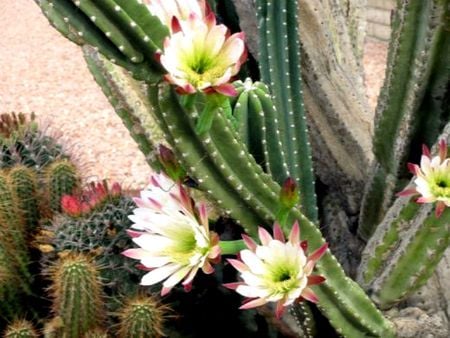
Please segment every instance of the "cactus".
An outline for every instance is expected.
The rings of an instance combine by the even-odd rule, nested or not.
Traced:
[[[46,229],[50,232],[49,244],[53,246],[54,250],[53,254],[67,251],[89,253],[93,254],[96,264],[102,267],[100,273],[104,285],[113,295],[128,294],[134,294],[137,290],[139,278],[142,273],[135,267],[133,262],[125,258],[120,253],[131,246],[132,242],[126,231],[132,224],[128,218],[135,206],[134,202],[128,197],[122,196],[108,200],[102,207],[83,217],[77,218],[61,215],[52,221],[52,225]]]
[[[84,335],[84,338],[108,338],[108,334],[102,329],[97,328],[89,331]]]
[[[164,316],[166,311],[164,307],[157,303],[156,299],[146,296],[137,296],[137,297],[127,300],[123,307],[118,314],[119,320],[119,326],[117,336],[121,338],[156,338],[164,336],[163,329]]]
[[[62,325],[59,329],[59,337],[70,337],[77,338],[83,336],[87,331],[100,325],[104,319],[104,310],[102,288],[98,268],[87,255],[79,254],[74,254],[70,253],[60,258],[60,259],[51,269],[50,276],[52,283],[50,290],[53,301],[53,313],[62,319]]]
[[[376,115],[376,125],[374,139],[374,153],[376,159],[365,194],[360,216],[358,232],[360,236],[367,240],[371,235],[391,204],[398,180],[402,175],[402,168],[410,152],[411,143],[414,136],[426,134],[429,142],[434,142],[438,135],[436,125],[441,117],[446,109],[444,101],[446,87],[450,77],[448,49],[449,41],[446,27],[450,13],[448,1],[416,1],[399,2],[394,21],[385,82],[379,98]],[[421,106],[430,100],[436,101],[431,107]],[[419,127],[432,129],[417,132]],[[430,122],[421,124],[425,119]],[[416,139],[420,144],[424,140]]]
[[[64,147],[58,143],[56,139],[46,134],[45,130],[39,129],[33,114],[28,119],[26,115],[20,114],[17,115],[13,114],[2,114],[0,125],[0,168],[8,168],[18,164],[22,164],[28,167],[37,169],[39,171],[51,162],[59,158],[66,158]]]
[[[8,253],[9,259],[14,267],[14,269],[20,276],[20,283],[16,286],[23,290],[21,291],[29,292],[29,284],[31,280],[31,276],[28,270],[29,261],[28,250],[25,238],[25,230],[16,205],[13,195],[9,186],[7,176],[0,172],[0,245],[2,248],[3,252]]]
[[[15,198],[17,209],[21,211],[21,216],[24,223],[25,232],[33,232],[37,225],[40,217],[37,192],[38,188],[37,175],[34,170],[21,165],[12,168],[8,174],[9,183],[12,192]]]
[[[52,163],[46,168],[45,177],[45,184],[47,188],[48,197],[50,209],[54,212],[61,212],[61,199],[63,195],[71,194],[79,187],[80,181],[76,167],[68,160],[60,160]]]
[[[5,332],[4,337],[5,338],[36,338],[39,336],[38,335],[34,328],[32,324],[25,320],[17,320],[8,326]]]

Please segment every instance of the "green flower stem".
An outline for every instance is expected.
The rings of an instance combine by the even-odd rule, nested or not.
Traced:
[[[234,255],[247,248],[243,240],[235,240],[233,241],[221,241],[220,240],[219,245],[221,249],[221,254],[224,255]]]

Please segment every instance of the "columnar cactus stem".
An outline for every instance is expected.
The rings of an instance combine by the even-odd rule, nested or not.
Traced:
[[[216,198],[222,198],[219,202],[232,216],[243,224],[249,233],[254,235],[256,231],[254,224],[267,225],[271,224],[277,210],[279,186],[274,182],[250,159],[246,150],[239,141],[228,121],[218,111],[210,131],[206,136],[199,136],[194,132],[195,124],[192,115],[185,111],[179,103],[176,95],[164,86],[158,96],[157,88],[150,88],[150,100],[154,103],[156,116],[165,124],[170,142],[192,176],[197,179],[201,187]],[[369,335],[380,337],[393,337],[392,328],[356,283],[346,277],[338,261],[328,252],[317,265],[319,274],[327,278],[327,282],[315,288],[320,300],[319,306],[340,334],[350,337]],[[319,247],[324,241],[317,227],[298,211],[294,209],[290,212],[289,223],[296,219],[300,221],[303,237],[314,247]],[[233,169],[233,177],[224,177],[226,172],[231,165]],[[221,163],[225,166],[225,170],[220,168]],[[255,223],[246,223],[256,221],[261,220]]]
[[[71,254],[62,258],[52,267],[51,278],[53,283],[51,287],[51,291],[53,298],[53,312],[62,319],[63,324],[59,331],[60,337],[76,338],[80,337],[89,330],[98,326],[102,323],[104,316],[104,312],[102,300],[102,286],[100,280],[97,266],[86,256],[79,254]]]
[[[258,156],[263,159],[262,165],[265,165],[267,170],[276,181],[281,183],[289,176],[289,172],[285,154],[280,137],[280,128],[277,114],[267,86],[260,82],[253,83],[249,78],[243,84],[240,80],[234,84],[239,94],[233,113],[239,122],[239,133],[246,143],[249,150],[258,161]],[[254,149],[261,149],[263,154],[255,154]]]
[[[162,307],[153,298],[146,296],[139,296],[135,298],[128,300],[124,306],[119,312],[119,323],[118,338],[156,338],[164,336],[163,331],[164,312]]]
[[[376,125],[374,139],[374,150],[376,161],[373,167],[372,175],[367,186],[360,215],[359,235],[365,239],[369,238],[391,204],[401,166],[408,156],[410,143],[421,119],[421,114],[425,114],[428,120],[434,120],[439,119],[443,108],[431,111],[420,108],[433,73],[443,72],[448,77],[443,83],[448,83],[449,70],[448,68],[449,56],[442,53],[448,50],[446,26],[449,14],[449,1],[443,0],[424,1],[418,0],[399,1],[394,21],[385,82],[378,103],[376,117]],[[420,128],[429,127],[435,131],[436,127],[424,124]],[[440,57],[446,58],[446,62],[439,62]],[[429,117],[432,112],[439,116]]]
[[[8,183],[8,178],[2,173],[0,173],[0,245],[4,252],[8,252],[14,269],[20,276],[20,283],[16,286],[28,293],[29,291],[29,285],[31,281],[31,276],[28,270],[29,261],[28,252],[25,239],[24,227],[19,214],[20,211],[17,206]]]
[[[62,196],[72,194],[75,189],[79,188],[80,181],[76,167],[69,160],[58,160],[51,164],[46,168],[45,179],[45,183],[47,188],[50,207],[54,212],[61,212],[61,200]]]
[[[448,208],[438,219],[434,212],[434,205],[430,204],[419,205],[409,198],[399,197],[391,207],[364,250],[360,267],[358,269],[358,280],[371,294],[371,298],[383,308],[388,308],[406,297],[426,283],[450,244],[450,213]],[[442,136],[450,141],[450,125],[447,126]]]
[[[169,30],[161,23],[157,17],[151,15],[142,1],[132,0],[121,1],[104,0],[95,2],[87,0],[76,1],[64,0],[36,0],[51,23],[64,35],[79,45],[90,45],[96,48],[109,59],[127,69],[138,79],[150,81],[156,81],[161,75],[160,65],[154,60],[154,52],[162,46],[162,42]]]
[[[259,27],[260,43],[260,54],[259,58],[261,75],[264,82],[270,84],[280,126],[279,131],[288,169],[288,175],[294,178],[299,185],[302,202],[302,210],[308,218],[316,222],[318,218],[314,184],[315,180],[313,173],[311,151],[303,102],[300,65],[300,48],[298,28],[297,2],[290,0],[259,0],[256,1],[258,18],[260,23]]]
[[[8,174],[8,178],[11,189],[16,201],[18,210],[22,217],[25,227],[25,231],[31,233],[37,225],[39,220],[39,209],[37,191],[37,173],[32,169],[20,165],[12,168]]]

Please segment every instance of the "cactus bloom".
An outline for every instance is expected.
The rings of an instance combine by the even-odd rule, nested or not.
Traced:
[[[240,308],[245,309],[257,307],[270,302],[276,302],[276,317],[280,318],[285,308],[296,301],[307,300],[316,303],[318,299],[310,286],[321,283],[326,279],[321,276],[312,275],[314,265],[327,250],[328,245],[324,244],[310,255],[306,256],[307,245],[306,241],[300,241],[300,229],[297,221],[293,226],[287,242],[280,226],[275,224],[273,238],[264,228],[259,228],[259,235],[262,245],[258,245],[250,238],[244,234],[243,238],[248,249],[241,251],[240,256],[241,260],[229,259],[230,264],[240,272],[243,282],[224,284],[229,288],[248,298]]]
[[[400,196],[406,196],[416,194],[422,195],[415,201],[418,203],[432,203],[436,202],[436,209],[435,211],[436,217],[440,217],[445,208],[450,206],[450,160],[447,156],[447,144],[444,139],[439,142],[439,151],[438,156],[431,157],[430,150],[424,144],[420,165],[409,163],[408,165],[409,169],[416,177],[414,181],[415,187],[413,188],[408,188],[397,194]]]
[[[184,21],[188,19],[189,15],[194,14],[200,18],[204,18],[210,10],[205,0],[147,0],[147,6],[151,13],[159,18],[163,24],[171,28],[172,19],[175,17],[179,20]]]
[[[180,94],[192,94],[198,91],[209,93],[217,92],[227,96],[236,96],[236,91],[230,81],[239,72],[241,65],[246,60],[246,51],[243,32],[230,35],[227,27],[223,25],[216,25],[216,18],[212,12],[202,19],[196,13],[191,13],[186,21],[179,21],[175,16],[172,20],[172,35],[165,40],[164,49],[159,57],[161,63],[168,73],[164,76],[168,82],[177,86]]]
[[[220,259],[220,248],[218,244],[219,240],[217,234],[209,231],[208,219],[205,205],[201,205],[197,208],[184,188],[180,184],[176,184],[164,175],[152,175],[149,187],[141,193],[140,198],[134,198],[138,208],[134,210],[134,214],[129,216],[134,223],[129,233],[139,248],[129,249],[122,253],[128,257],[139,260],[143,269],[149,271],[141,280],[141,285],[152,285],[164,281],[161,294],[165,295],[177,284],[182,281],[185,289],[189,289],[194,278],[199,269],[208,274],[214,271],[211,264]]]

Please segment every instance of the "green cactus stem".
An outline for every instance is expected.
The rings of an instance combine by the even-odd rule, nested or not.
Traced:
[[[53,313],[62,320],[62,326],[60,329],[60,337],[75,338],[82,337],[84,333],[102,324],[105,312],[103,304],[102,285],[100,279],[98,268],[87,256],[80,254],[69,254],[61,258],[51,269],[51,276],[52,284],[50,289],[53,300]]]
[[[31,323],[25,320],[16,320],[16,321],[9,325],[6,329],[3,337],[6,338],[37,338],[38,336],[37,332],[36,331]]]
[[[423,104],[430,101],[437,103],[443,99],[442,93],[450,80],[449,64],[450,58],[448,52],[448,34],[446,27],[450,13],[449,0],[436,0],[430,1],[413,0],[409,1],[399,1],[394,20],[388,59],[388,64],[385,81],[378,101],[375,132],[373,142],[376,161],[373,166],[371,176],[367,185],[360,216],[358,234],[366,240],[370,237],[392,203],[393,196],[402,167],[409,155],[411,142],[416,134],[428,134],[429,141],[434,142],[437,135],[437,123],[419,124],[421,120],[435,121],[440,120],[444,107],[440,104],[435,105],[435,109],[428,110]],[[433,82],[436,93],[426,92]],[[417,131],[419,129],[431,128],[430,131]],[[437,73],[445,79],[436,78]]]
[[[8,253],[8,258],[13,266],[15,271],[19,274],[20,283],[17,287],[28,293],[29,291],[29,284],[31,280],[31,276],[28,270],[29,261],[28,250],[25,239],[25,233],[23,224],[20,215],[20,211],[17,206],[16,202],[9,186],[7,177],[4,173],[0,172],[0,245],[2,248],[3,252]]]
[[[64,160],[59,160],[52,163],[46,168],[45,177],[45,185],[47,189],[50,208],[54,212],[61,212],[61,200],[62,196],[72,194],[80,185],[80,178],[75,165],[68,160],[62,159]]]
[[[156,338],[164,336],[163,329],[164,316],[166,311],[164,307],[157,303],[156,299],[146,296],[139,296],[132,299],[128,300],[118,314],[119,318],[119,329],[117,333],[119,338]]]
[[[94,47],[111,61],[129,70],[135,78],[150,81],[155,81],[161,76],[161,69],[154,57],[156,50],[161,47],[164,37],[168,35],[168,30],[157,17],[152,16],[142,1],[134,0],[107,0],[95,1],[83,0],[79,1],[61,0],[35,0],[54,27],[72,41],[80,45],[89,45]]]
[[[373,300],[383,308],[387,308],[402,300],[425,284],[428,279],[432,274],[450,244],[450,212],[447,208],[439,219],[435,216],[433,204],[419,204],[414,202],[414,198],[399,197],[388,211],[383,221],[376,230],[363,252],[361,263],[358,269],[358,280],[363,287],[369,291]],[[447,124],[440,138],[450,142],[450,124]],[[434,151],[439,147],[435,144]]]
[[[260,164],[266,168],[267,172],[271,174],[275,181],[282,183],[289,175],[288,167],[279,134],[279,126],[277,113],[267,86],[260,82],[252,83],[251,79],[246,79],[245,82],[237,81],[234,84],[238,92],[238,97],[234,107],[233,113],[238,122],[238,131],[250,152]]]
[[[165,124],[169,140],[191,176],[197,179],[201,188],[217,198],[220,205],[230,212],[232,217],[239,221],[251,235],[256,235],[256,225],[271,225],[277,212],[279,187],[252,159],[227,119],[218,112],[208,134],[203,136],[196,135],[194,131],[195,125],[194,117],[183,109],[173,91],[166,86],[162,86],[158,94],[158,88],[150,87],[149,98],[154,103],[156,116]],[[329,319],[339,333],[348,337],[372,336],[379,337],[393,337],[393,327],[380,313],[358,285],[347,277],[334,257],[328,252],[317,265],[318,273],[326,277],[327,282],[315,288],[320,300],[319,307]],[[312,247],[319,247],[324,241],[317,227],[298,211],[293,208],[290,213],[288,223],[292,224],[293,220],[299,219],[302,231],[302,237],[308,241]]]
[[[155,155],[158,143],[163,143],[164,137],[152,117],[152,108],[148,103],[148,101],[141,89],[142,84],[132,78],[127,72],[111,63],[93,49],[88,47],[83,47],[84,56],[90,70],[93,75],[95,80],[101,88],[118,115],[143,154],[148,164],[155,170],[161,170],[161,165]]]
[[[17,207],[20,211],[26,232],[31,233],[33,232],[38,224],[39,218],[40,217],[39,212],[38,198],[37,193],[38,185],[37,173],[32,169],[19,164],[11,169],[8,174],[8,179],[11,190],[17,204]]]
[[[288,167],[288,175],[296,180],[299,186],[302,199],[302,210],[308,218],[314,222],[318,222],[318,214],[314,183],[315,181],[312,164],[311,148],[309,139],[303,102],[303,96],[300,65],[300,45],[298,27],[298,10],[296,1],[288,0],[257,0],[256,4],[259,23],[258,27],[260,42],[259,47],[260,53],[259,57],[261,77],[264,82],[270,85],[276,109],[276,119],[272,120],[277,125],[285,156],[284,159]],[[286,176],[281,181],[277,180],[280,185]]]

